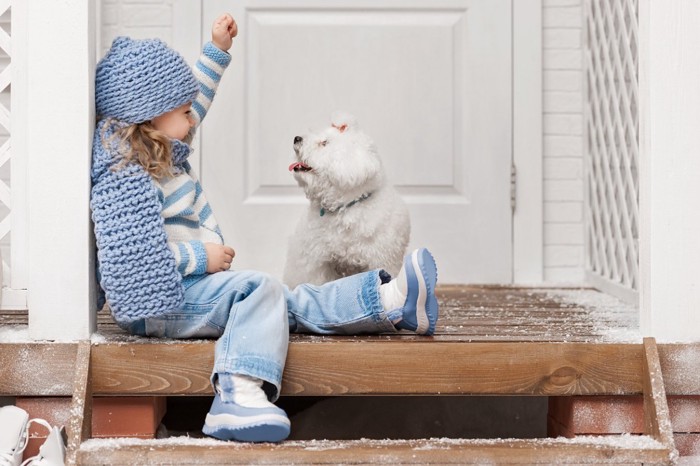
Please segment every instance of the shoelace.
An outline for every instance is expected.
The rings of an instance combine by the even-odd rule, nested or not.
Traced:
[[[13,459],[14,461],[13,455],[9,453],[0,453],[0,466],[11,466],[13,463]]]
[[[29,432],[30,428],[33,423],[39,424],[45,427],[48,431],[50,433],[53,427],[44,419],[37,418],[29,420],[26,430],[26,440],[22,448],[23,452],[28,442],[29,436]],[[20,466],[30,466],[35,464],[39,464],[43,458],[40,453],[34,456],[29,458],[22,462]]]
[[[23,453],[27,446],[29,439],[29,432],[32,424],[39,424],[45,427],[50,433],[52,427],[46,420],[37,418],[28,421],[25,431],[24,440],[23,444],[19,446],[18,454]],[[14,462],[14,452],[12,453],[0,453],[0,466],[11,466]],[[32,465],[34,461],[41,461],[41,455],[36,455],[25,460],[20,466],[28,466]]]

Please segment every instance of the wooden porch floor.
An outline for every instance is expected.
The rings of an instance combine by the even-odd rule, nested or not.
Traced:
[[[501,341],[596,342],[641,342],[637,308],[591,288],[563,287],[522,287],[470,285],[441,285],[437,291],[441,312],[433,339],[443,341],[469,341],[478,342]],[[7,311],[0,311],[0,342],[22,338],[22,327],[27,325],[27,311]],[[139,338],[130,336],[116,326],[108,313],[100,312],[98,316],[98,332],[92,339],[111,341],[132,341]],[[422,339],[409,334],[363,337],[363,339]],[[292,335],[292,341],[313,338],[325,338],[306,335]]]
[[[441,311],[433,339],[441,341],[456,341],[491,342],[495,341],[602,342],[641,342],[637,309],[632,306],[591,288],[441,285],[437,291]],[[98,317],[98,331],[92,340],[121,341],[132,341],[139,338],[130,336],[118,328],[107,313],[99,312]],[[0,323],[6,331],[0,327],[0,342],[17,336],[18,332],[10,333],[7,326],[17,331],[27,324],[27,313],[23,311],[0,311]],[[410,334],[362,336],[363,339],[422,339]],[[325,338],[306,335],[292,335],[292,341]]]
[[[209,377],[213,360],[213,343],[199,340],[180,342],[130,336],[120,330],[106,313],[98,313],[98,331],[89,342],[63,345],[28,342],[26,312],[0,312],[0,343],[9,343],[5,360],[0,350],[0,363],[12,377],[0,383],[0,393],[33,396],[73,396],[71,458],[81,464],[194,464],[194,460],[212,465],[235,460],[247,464],[259,462],[312,463],[362,462],[369,463],[471,463],[483,461],[560,464],[575,458],[579,462],[666,464],[673,448],[656,343],[640,338],[636,308],[590,288],[567,288],[443,285],[437,291],[442,311],[434,337],[419,337],[409,333],[348,337],[305,335],[292,335],[283,384],[283,395],[320,396],[359,395],[550,395],[645,394],[649,432],[641,441],[586,439],[571,444],[567,439],[507,440],[432,439],[426,441],[285,443],[278,446],[233,444],[206,439],[177,440],[173,443],[150,441],[103,442],[89,439],[90,395],[107,396],[153,395],[211,395]],[[19,363],[18,354],[25,360],[41,361],[44,386],[27,393],[26,380],[38,371]]]

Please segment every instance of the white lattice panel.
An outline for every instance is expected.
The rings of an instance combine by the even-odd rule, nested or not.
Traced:
[[[11,273],[10,260],[11,246],[10,241],[12,198],[11,194],[10,169],[12,148],[10,112],[11,57],[12,53],[10,32],[11,18],[10,0],[0,1],[0,250],[2,254],[2,285],[6,286],[10,283]]]
[[[629,300],[635,300],[639,285],[638,236],[639,187],[638,178],[639,153],[638,82],[638,0],[586,0],[586,73],[587,95],[586,106],[587,152],[586,157],[587,179],[586,215],[587,229],[587,260],[588,274],[596,284],[603,284],[607,290]]]
[[[0,303],[0,309],[26,309],[26,284],[25,279],[26,263],[26,230],[23,219],[26,214],[26,179],[25,160],[17,155],[23,151],[16,149],[17,133],[21,123],[12,119],[21,112],[12,113],[12,106],[21,109],[24,103],[12,89],[12,81],[20,82],[21,78],[16,73],[17,64],[13,57],[23,55],[12,39],[12,21],[13,17],[11,0],[0,0],[0,250],[2,261],[2,297]]]

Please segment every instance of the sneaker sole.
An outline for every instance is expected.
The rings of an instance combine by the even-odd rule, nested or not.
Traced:
[[[279,442],[287,438],[290,432],[290,421],[285,417],[280,415],[268,414],[258,416],[246,417],[235,416],[228,414],[223,414],[215,415],[207,414],[204,426],[202,430],[204,434],[223,440],[235,440],[249,442]]]
[[[415,277],[418,283],[418,296],[416,306],[416,312],[417,328],[415,332],[422,335],[431,335],[434,333],[438,314],[438,304],[435,295],[435,288],[437,281],[437,267],[434,259],[430,252],[426,249],[422,248],[413,252],[411,256],[411,260],[413,267],[413,271],[419,271],[422,273],[416,273]]]

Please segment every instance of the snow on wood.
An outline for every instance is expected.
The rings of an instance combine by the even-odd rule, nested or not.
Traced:
[[[378,440],[361,438],[356,440],[318,440],[288,441],[278,444],[279,447],[290,448],[297,448],[313,451],[320,451],[338,449],[350,449],[361,446],[377,447],[410,445],[413,450],[447,449],[470,446],[507,444],[521,439],[498,438],[494,439],[468,439],[438,438],[407,440],[398,440],[390,439]],[[94,439],[86,440],[81,446],[81,450],[86,451],[126,448],[140,446],[154,447],[165,446],[186,446],[215,447],[225,445],[229,447],[245,449],[257,448],[255,444],[220,441],[212,438],[198,438],[186,436],[178,436],[161,439],[114,438],[110,439]],[[649,436],[641,435],[622,434],[606,436],[578,436],[574,438],[559,437],[555,438],[541,438],[536,440],[542,447],[558,445],[587,445],[594,444],[602,448],[637,449],[664,449],[663,445]]]
[[[0,326],[0,343],[24,343],[33,341],[29,336],[29,331],[27,325],[14,325],[10,326]]]
[[[637,308],[610,295],[589,289],[574,289],[566,290],[562,289],[550,292],[549,296],[555,301],[560,303],[565,308],[581,308],[586,310],[588,314],[588,321],[592,323],[596,333],[600,336],[599,340],[603,342],[636,343],[641,343],[642,337],[639,331],[639,313]]]

